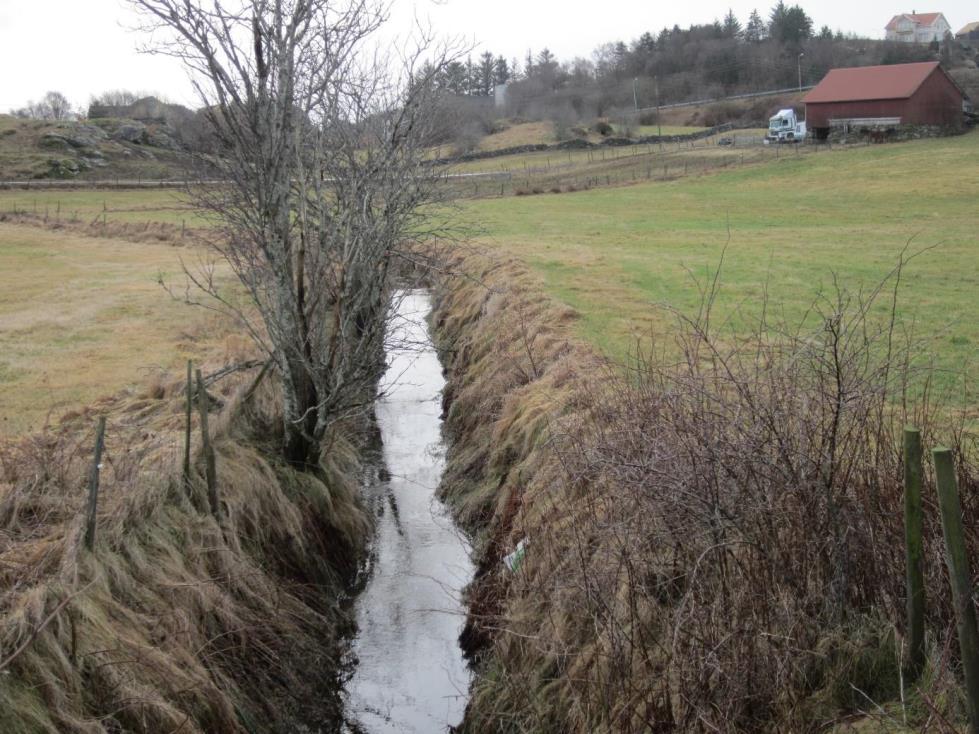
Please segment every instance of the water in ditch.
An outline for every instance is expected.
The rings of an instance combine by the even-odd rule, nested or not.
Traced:
[[[346,685],[346,730],[352,734],[440,732],[461,721],[471,677],[457,640],[464,621],[460,591],[473,575],[469,544],[435,494],[444,466],[441,414],[442,369],[428,331],[429,295],[421,290],[407,292],[399,299],[386,372],[376,410],[382,444],[378,479],[366,488],[366,500],[376,520],[366,585],[354,604],[358,629],[350,648],[351,677]]]

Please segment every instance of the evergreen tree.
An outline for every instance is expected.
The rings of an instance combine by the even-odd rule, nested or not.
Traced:
[[[468,94],[468,87],[466,66],[458,61],[452,61],[444,68],[444,81],[441,86],[452,94],[460,96]]]
[[[757,43],[763,40],[766,36],[766,28],[765,24],[757,10],[755,8],[751,13],[744,32],[744,37],[746,41]]]
[[[811,37],[813,24],[811,19],[800,6],[796,5],[789,7],[785,5],[784,0],[780,0],[771,12],[769,27],[769,36],[782,43],[798,45],[803,41]]]
[[[495,61],[494,66],[494,81],[495,85],[500,85],[508,83],[511,77],[511,71],[507,61],[503,56],[498,56]]]
[[[648,31],[644,33],[634,42],[632,51],[634,55],[643,59],[647,58],[652,56],[656,49],[656,42],[654,36]]]
[[[495,83],[495,60],[493,54],[487,51],[480,56],[479,65],[476,71],[476,94],[480,96],[489,96],[493,94],[493,90]]]
[[[743,32],[741,23],[734,14],[732,9],[729,8],[728,12],[725,17],[723,23],[723,35],[727,38],[740,38]]]

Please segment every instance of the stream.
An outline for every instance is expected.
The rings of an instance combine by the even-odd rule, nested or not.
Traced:
[[[434,496],[444,468],[445,449],[441,429],[442,368],[426,325],[432,302],[426,290],[413,290],[394,300],[397,306],[386,373],[375,409],[382,442],[378,479],[365,488],[365,500],[376,521],[365,585],[354,604],[358,631],[350,643],[349,662],[352,672],[345,687],[346,731],[350,734],[441,732],[462,721],[471,675],[457,641],[465,618],[460,592],[473,575],[469,543],[453,522],[446,507]]]

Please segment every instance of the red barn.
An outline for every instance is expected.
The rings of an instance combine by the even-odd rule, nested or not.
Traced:
[[[818,138],[826,138],[832,128],[855,129],[895,129],[901,126],[931,126],[958,129],[964,124],[964,112],[972,109],[967,96],[936,61],[905,64],[835,69],[830,71],[817,86],[804,97],[808,129]]]

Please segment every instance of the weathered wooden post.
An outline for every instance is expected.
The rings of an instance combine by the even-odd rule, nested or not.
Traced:
[[[967,702],[971,734],[979,734],[979,636],[977,632],[975,610],[972,598],[971,574],[967,554],[952,453],[948,448],[935,448],[933,452],[943,531],[947,551],[946,556],[952,592],[962,664],[965,680]]]
[[[906,426],[904,433],[904,464],[906,561],[907,624],[909,648],[909,662],[907,673],[910,680],[916,679],[921,672],[925,662],[924,633],[925,595],[923,568],[923,557],[922,468],[922,447],[920,430]]]
[[[105,416],[101,416],[98,421],[92,466],[90,472],[89,479],[86,526],[84,544],[89,551],[93,550],[96,532],[97,512],[97,505],[100,477],[101,464],[104,447],[104,438],[106,422]]]
[[[198,404],[200,419],[200,428],[205,465],[205,476],[211,510],[215,517],[220,517],[220,507],[218,499],[216,483],[216,463],[214,451],[210,441],[208,422],[208,398],[201,371],[197,368],[196,373],[198,393]]]
[[[186,396],[186,408],[185,439],[183,469],[183,478],[185,489],[190,487],[191,457],[192,417],[193,401],[193,385],[192,360],[188,360],[187,365]]]

